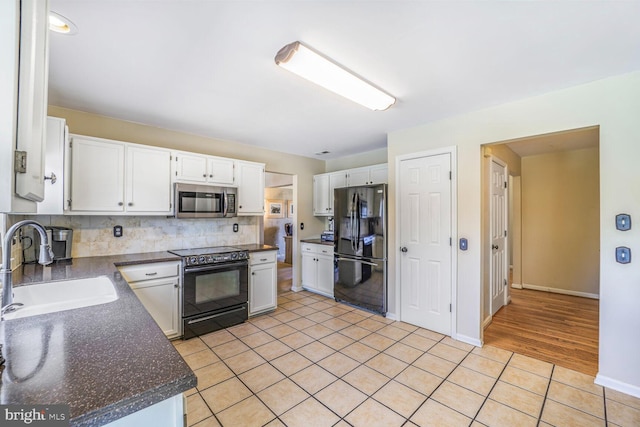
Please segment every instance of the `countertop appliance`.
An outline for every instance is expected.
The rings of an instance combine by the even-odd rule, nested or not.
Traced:
[[[53,253],[53,260],[58,261],[71,260],[73,232],[73,230],[69,228],[58,226],[44,226],[49,240],[51,249]],[[31,245],[24,245],[23,253],[24,263],[30,263],[35,262],[39,259],[40,243],[40,234],[31,232],[27,236],[26,231],[23,240],[31,240]]]
[[[182,257],[183,265],[183,288],[182,303],[183,339],[187,339],[245,322],[248,318],[248,251],[226,246],[190,249],[182,250],[173,250],[169,252]]]
[[[237,216],[237,188],[233,187],[225,187],[206,185],[176,183],[175,186],[175,214],[176,218],[220,218],[233,217]]]
[[[334,189],[334,247],[336,271],[334,275],[334,295],[336,300],[357,306],[385,315],[387,311],[387,251],[386,232],[387,228],[386,209],[386,200],[387,184]]]

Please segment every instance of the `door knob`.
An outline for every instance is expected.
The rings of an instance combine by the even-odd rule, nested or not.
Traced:
[[[499,249],[499,246],[497,245],[492,245],[492,249],[496,249],[495,250]]]
[[[401,252],[406,253],[408,251],[407,247],[402,247],[400,248]]]

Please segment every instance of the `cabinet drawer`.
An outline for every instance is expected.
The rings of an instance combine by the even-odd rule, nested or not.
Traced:
[[[332,256],[334,252],[331,245],[318,244],[310,243],[305,243],[303,242],[301,246],[302,253],[310,253],[322,255],[327,255]]]
[[[180,261],[171,261],[169,262],[149,263],[136,265],[124,266],[118,268],[124,278],[128,283],[146,280],[178,276],[180,271]]]
[[[269,263],[275,263],[276,259],[277,251],[263,251],[261,252],[254,252],[250,254],[250,265],[253,265]]]

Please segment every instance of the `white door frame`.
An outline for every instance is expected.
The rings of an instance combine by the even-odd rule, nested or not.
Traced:
[[[396,222],[395,227],[395,239],[396,245],[400,240],[400,217],[398,213],[400,209],[400,201],[398,196],[400,193],[400,165],[402,161],[444,154],[449,154],[451,161],[451,270],[451,337],[457,340],[457,244],[458,246],[457,230],[457,146],[450,146],[437,149],[418,152],[396,156],[395,161],[395,211],[396,213],[395,218]],[[400,282],[401,278],[398,258],[399,246],[387,250],[396,252],[395,279],[395,311],[397,314],[398,320],[401,319],[401,287]]]
[[[504,175],[505,183],[508,183],[509,175],[509,171],[507,163],[494,155],[489,156],[487,165],[489,178],[486,183],[487,187],[487,205],[489,208],[489,244],[493,244],[492,227],[493,216],[492,201],[492,162],[504,168]],[[505,220],[504,224],[507,234],[505,238],[503,261],[505,278],[508,284],[503,285],[503,299],[502,306],[506,306],[508,301],[508,290],[509,258],[508,254],[509,248],[508,241],[508,237],[511,233],[508,220],[509,210],[509,200],[508,189],[505,187],[505,204],[504,208]],[[493,269],[493,263],[489,261],[489,312],[486,318],[491,319],[494,313],[492,289]],[[488,258],[491,260],[491,255]]]

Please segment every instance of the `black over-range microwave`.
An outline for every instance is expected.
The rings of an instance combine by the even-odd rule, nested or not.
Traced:
[[[175,186],[175,214],[176,218],[220,218],[233,217],[237,216],[237,188],[206,185],[188,184],[177,183]]]

